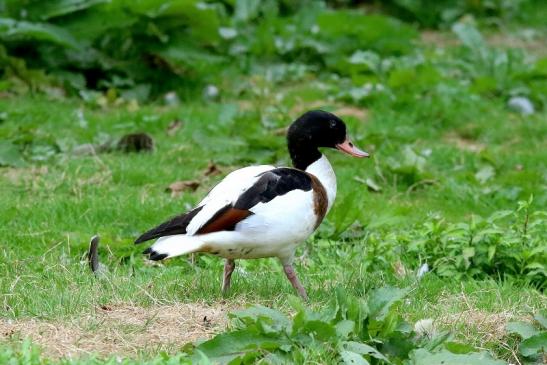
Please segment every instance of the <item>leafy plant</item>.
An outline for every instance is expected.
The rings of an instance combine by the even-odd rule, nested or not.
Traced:
[[[0,166],[8,166],[19,167],[24,165],[24,161],[22,156],[19,150],[13,143],[6,141],[0,141]]]
[[[194,0],[160,2],[154,1],[128,2],[124,0],[106,1],[91,0],[87,1],[70,1],[19,3],[9,2],[7,15],[12,17],[0,18],[0,35],[10,56],[26,60],[29,68],[47,68],[51,74],[61,75],[62,80],[82,72],[87,87],[104,89],[133,89],[147,85],[154,88],[153,80],[163,79],[168,82],[167,74],[175,74],[191,82],[198,74],[200,78],[216,67],[223,59],[209,50],[220,41],[219,31],[220,16],[215,8]],[[21,14],[25,14],[25,19],[20,19]],[[27,47],[31,43],[35,47]]]
[[[481,360],[483,364],[499,364],[485,353],[456,354],[446,350],[440,351],[443,343],[448,337],[447,333],[422,337],[416,335],[409,324],[396,313],[394,305],[405,297],[409,290],[390,287],[373,290],[366,299],[350,296],[340,289],[336,290],[336,298],[326,309],[316,312],[310,310],[294,299],[290,302],[297,313],[291,318],[276,310],[261,306],[256,306],[231,314],[234,324],[233,329],[187,350],[192,352],[195,362],[205,356],[214,363],[244,364],[256,362],[260,360],[269,363],[301,363],[309,361],[336,362],[347,364],[388,364],[409,361],[416,364],[425,364],[427,359],[434,358],[440,361],[451,361],[456,364],[475,363],[468,360]]]
[[[535,315],[534,318],[537,323],[537,327],[529,323],[525,322],[511,322],[507,324],[506,329],[508,332],[516,335],[521,338],[522,341],[519,345],[519,354],[530,361],[539,363],[547,358],[547,311],[543,310]]]
[[[251,60],[268,63],[273,60],[314,65],[331,65],[334,70],[341,70],[346,57],[360,49],[370,49],[385,55],[408,53],[417,34],[412,28],[395,19],[380,15],[369,15],[353,10],[328,10],[320,3],[272,1],[237,1],[231,6],[222,1],[206,3],[197,0],[143,1],[136,3],[125,0],[106,1],[100,0],[82,1],[32,2],[8,2],[4,16],[0,20],[0,37],[5,43],[6,55],[12,64],[23,62],[24,68],[32,71],[47,69],[48,74],[69,92],[80,93],[86,88],[97,89],[113,95],[123,94],[141,101],[166,90],[190,90],[203,84],[220,82],[226,67],[230,65],[247,70]],[[23,78],[27,84],[35,79],[29,72],[4,75],[8,77]],[[40,82],[45,85],[53,81],[45,79]]]
[[[459,18],[467,14],[473,15],[494,24],[506,21],[513,18],[522,17],[521,9],[531,0],[519,0],[515,1],[507,0],[496,0],[492,1],[484,0],[475,1],[459,0],[446,0],[431,2],[424,0],[391,0],[381,2],[391,13],[405,20],[418,22],[423,27],[432,27],[441,28],[451,24]]]
[[[542,289],[546,289],[547,267],[547,248],[544,224],[547,212],[543,211],[530,212],[532,197],[529,201],[519,201],[519,207],[513,211],[499,211],[484,219],[475,215],[466,223],[447,223],[442,219],[434,217],[429,221],[424,223],[421,229],[412,232],[408,241],[408,252],[414,255],[417,260],[419,256],[426,260],[439,275],[458,278],[465,276],[479,278],[487,276],[500,277],[511,276],[524,278]]]
[[[392,172],[395,186],[399,182],[407,186],[411,186],[428,177],[429,175],[426,170],[426,158],[421,154],[417,153],[409,146],[404,146],[401,152],[403,154],[398,158],[393,158],[388,160],[388,169]]]
[[[470,24],[462,23],[458,23],[453,26],[453,30],[464,46],[460,55],[462,61],[458,61],[460,70],[471,79],[474,90],[479,92],[502,93],[510,93],[513,88],[524,85],[519,85],[519,75],[524,72],[527,66],[524,61],[522,53],[514,50],[505,50],[495,49],[488,46],[479,31]]]

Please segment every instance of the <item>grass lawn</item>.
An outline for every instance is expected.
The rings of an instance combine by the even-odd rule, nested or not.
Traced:
[[[544,108],[527,117],[509,110],[503,97],[476,94],[442,75],[431,91],[417,94],[399,90],[396,100],[385,95],[364,103],[354,103],[333,95],[347,90],[341,80],[309,74],[297,82],[279,82],[268,88],[267,76],[261,72],[243,80],[246,90],[237,96],[221,88],[220,100],[183,102],[179,105],[112,103],[103,107],[74,98],[60,99],[42,95],[0,96],[0,139],[26,146],[17,167],[0,167],[0,339],[5,349],[15,349],[30,357],[65,358],[116,357],[156,361],[159,350],[175,355],[184,344],[222,332],[230,325],[226,313],[258,304],[294,314],[294,294],[277,261],[271,259],[240,261],[228,297],[220,295],[222,259],[206,255],[176,258],[160,264],[145,262],[140,253],[146,246],[132,244],[141,232],[191,207],[232,169],[252,164],[289,165],[282,129],[307,109],[322,108],[340,115],[346,122],[356,144],[373,154],[370,160],[352,160],[334,151],[326,151],[338,176],[338,198],[331,212],[316,234],[298,250],[296,268],[311,299],[307,305],[312,311],[327,307],[339,287],[351,296],[366,297],[373,289],[388,286],[408,288],[408,294],[396,304],[395,312],[410,323],[431,318],[437,331],[450,331],[453,341],[461,341],[505,361],[518,364],[518,338],[505,331],[508,321],[531,322],[534,314],[547,306],[545,275],[545,214],[547,203],[547,113]],[[101,146],[132,132],[146,132],[154,138],[155,147],[152,153],[126,153],[114,150],[91,154],[87,145]],[[101,235],[100,260],[107,270],[97,278],[89,271],[85,255],[91,235]],[[514,239],[518,233],[539,250],[528,249],[500,255],[504,240]],[[174,193],[167,188],[176,181],[196,181],[193,188]],[[490,262],[479,261],[481,250],[494,250]],[[25,347],[27,338],[42,349],[42,356]],[[432,269],[420,279],[415,274],[424,262]],[[310,350],[307,361],[324,361]],[[532,203],[518,211],[519,201],[528,202],[533,195]],[[491,215],[512,211],[499,220]],[[428,44],[419,45],[427,54]]]

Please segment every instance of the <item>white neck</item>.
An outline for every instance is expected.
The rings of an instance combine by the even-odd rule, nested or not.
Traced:
[[[337,188],[336,177],[332,167],[325,155],[322,155],[318,160],[308,166],[305,171],[317,177],[322,184],[325,189],[327,193],[328,201],[328,206],[327,213],[332,206],[334,202],[336,195]]]

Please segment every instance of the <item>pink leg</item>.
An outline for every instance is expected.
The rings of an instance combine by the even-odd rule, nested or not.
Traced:
[[[291,264],[287,264],[289,265],[283,265],[283,268],[286,275],[288,279],[296,290],[300,296],[303,300],[307,301],[308,299],[306,291],[299,281],[298,279],[295,271]]]
[[[226,259],[224,267],[224,271],[222,287],[222,294],[225,295],[229,291],[231,283],[231,276],[235,268],[235,261],[232,259]]]

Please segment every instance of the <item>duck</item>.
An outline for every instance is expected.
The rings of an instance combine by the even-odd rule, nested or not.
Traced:
[[[332,207],[336,197],[337,183],[334,171],[329,161],[320,149],[336,149],[350,156],[358,158],[369,157],[368,153],[355,146],[349,138],[345,122],[332,113],[321,110],[311,110],[298,117],[289,127],[286,134],[288,151],[292,162],[292,167],[278,167],[271,165],[256,165],[240,168],[230,173],[222,180],[191,210],[176,216],[142,234],[135,240],[136,244],[155,239],[154,243],[142,253],[152,260],[157,261],[193,253],[208,253],[225,259],[221,290],[223,295],[230,290],[232,274],[236,266],[235,260],[274,257],[279,259],[286,277],[302,299],[307,300],[308,296],[294,269],[295,251],[319,226]]]

